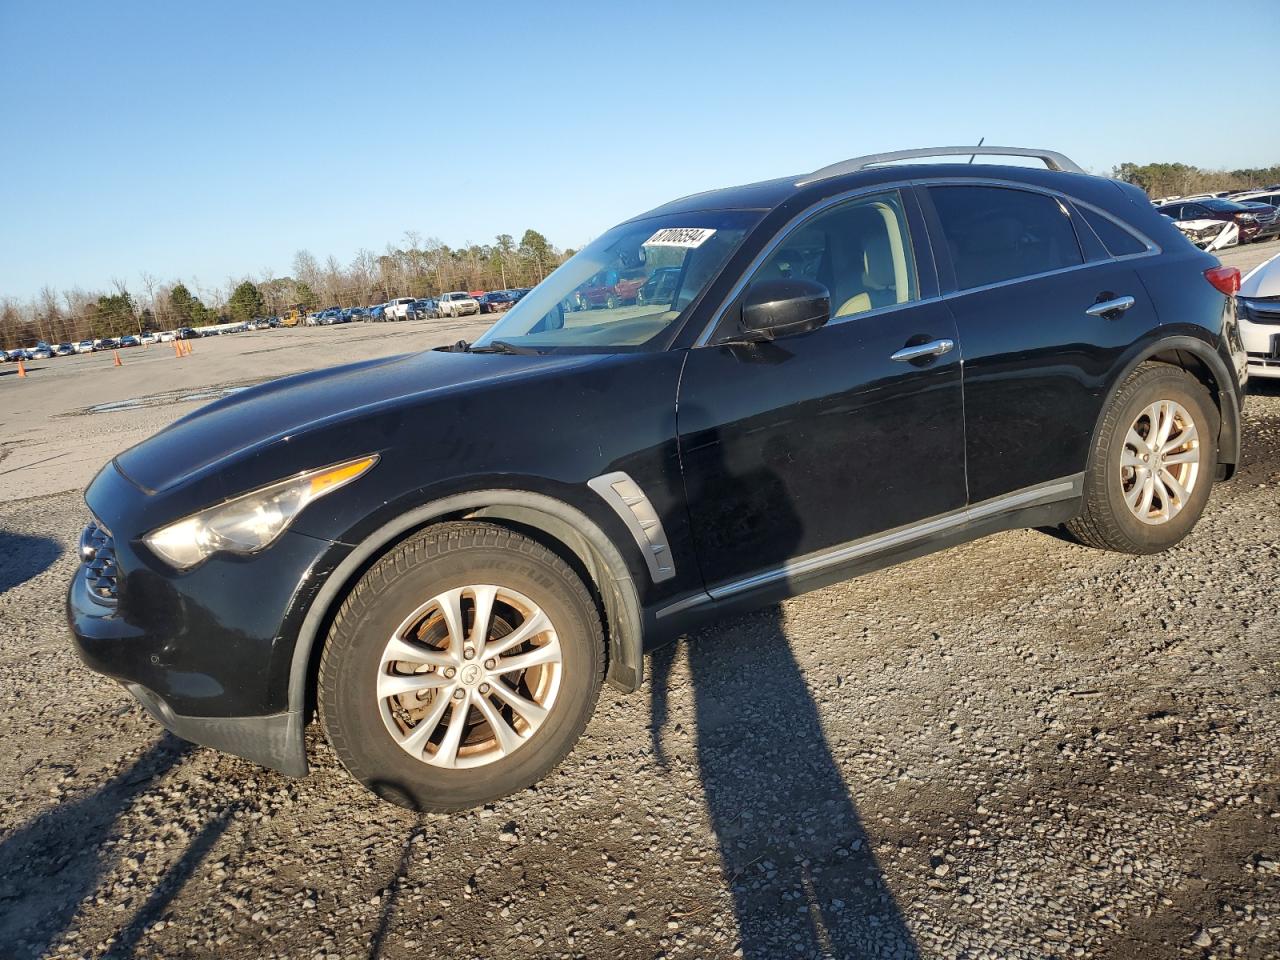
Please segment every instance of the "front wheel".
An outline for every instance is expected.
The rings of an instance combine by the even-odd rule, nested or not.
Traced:
[[[604,645],[597,610],[583,583],[561,558],[529,538],[496,525],[461,521],[428,528],[383,557],[356,585],[335,619],[322,655],[318,700],[322,727],[347,771],[380,797],[414,810],[445,812],[490,802],[536,782],[558,764],[574,745],[593,711],[604,675]]]
[[[1214,402],[1202,385],[1179,368],[1159,363],[1143,363],[1121,385],[1094,440],[1090,467],[1085,477],[1082,515],[1065,524],[1068,532],[1085,545],[1135,554],[1155,553],[1172,547],[1192,530],[1207,502],[1217,465],[1219,416]]]

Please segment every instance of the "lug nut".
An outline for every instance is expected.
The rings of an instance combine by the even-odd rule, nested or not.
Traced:
[[[453,696],[454,700],[462,700],[465,696],[465,690],[459,688],[454,691]]]
[[[451,679],[455,676],[456,672],[455,668],[449,667],[444,670],[444,677]]]
[[[479,687],[479,692],[482,694],[486,694],[489,692],[490,688],[489,684],[483,682]]]
[[[485,669],[489,670],[493,670],[496,665],[496,659],[490,658],[484,662]]]
[[[475,652],[473,648],[467,647],[464,651],[464,655],[465,659],[469,660],[474,658]]]

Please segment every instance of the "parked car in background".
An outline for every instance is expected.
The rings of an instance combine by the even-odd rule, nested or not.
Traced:
[[[4,349],[0,349],[0,362],[6,362],[10,359],[9,355],[9,351]]]
[[[73,345],[69,343],[59,343],[53,347],[53,352],[55,356],[68,356],[74,354],[75,350]]]
[[[401,321],[410,319],[410,313],[416,298],[410,297],[399,297],[387,302],[384,312],[384,319],[388,321]]]
[[[95,350],[95,345],[94,341],[90,339],[86,339],[75,344],[74,349],[76,353],[91,353]]]
[[[637,304],[671,303],[675,296],[681,268],[675,267],[661,267],[654,270],[637,292],[636,299]]]
[[[640,289],[649,277],[644,267],[625,267],[621,269],[611,268],[600,272],[583,283],[576,291],[577,309],[616,308],[621,305],[635,303]]]
[[[466,291],[451,291],[443,294],[439,299],[438,308],[440,317],[456,317],[479,314],[481,305]]]
[[[195,339],[199,338],[200,334],[192,328],[188,327],[180,327],[175,332],[174,337],[179,340]]]
[[[1242,191],[1230,195],[1229,199],[1236,202],[1243,203],[1248,201],[1264,203],[1280,209],[1280,186],[1262,189]]]
[[[489,314],[501,312],[511,308],[519,300],[519,296],[510,290],[501,290],[484,293],[477,300],[481,314]]]
[[[1175,220],[1167,214],[1160,214],[1170,220],[1176,228],[1189,240],[1198,247],[1207,251],[1215,251],[1235,246],[1239,243],[1239,226],[1232,221],[1214,220]]]
[[[1238,242],[1247,243],[1259,236],[1264,229],[1269,227],[1276,221],[1274,208],[1269,214],[1263,214],[1230,200],[1211,197],[1197,200],[1180,200],[1158,206],[1158,212],[1172,218],[1175,222],[1187,224],[1202,224],[1206,221],[1215,221],[1234,224],[1238,231]],[[1203,234],[1214,229],[1208,226],[1196,226],[1195,230]],[[1217,249],[1230,244],[1224,243],[1213,244],[1212,240],[1206,249]],[[1216,239],[1223,231],[1219,227],[1214,233]]]
[[[1231,478],[1240,456],[1243,351],[1234,306],[1241,275],[1194,247],[1131,185],[1091,176],[1059,153],[980,145],[852,158],[806,174],[679,199],[603,232],[470,344],[330,368],[262,384],[204,406],[110,461],[85,491],[90,515],[66,607],[79,654],[90,667],[116,679],[176,734],[300,775],[308,772],[305,727],[313,707],[340,763],[378,795],[422,813],[479,806],[536,782],[566,757],[588,722],[605,679],[626,693],[642,689],[645,650],[707,621],[1006,529],[1053,527],[1085,545],[1136,555],[1166,551],[1193,530],[1217,481]],[[683,271],[675,300],[568,323],[560,304],[602,269],[626,272],[639,262]],[[1040,157],[1048,167],[928,162],[941,155]],[[1063,594],[1097,589],[1083,574],[1061,569],[1042,606]],[[1137,603],[1160,603],[1162,587],[1142,583]]]
[[[385,304],[379,304],[368,307],[368,319],[373,322],[380,322],[385,320]]]
[[[1259,231],[1254,236],[1251,242],[1262,242],[1280,237],[1280,213],[1274,205],[1257,200],[1243,199],[1235,201],[1254,212],[1258,218]]]
[[[119,343],[120,348],[136,347],[141,346],[141,341],[137,336],[131,335],[127,335],[120,338]]]
[[[41,343],[36,347],[28,351],[28,358],[32,360],[45,360],[54,358],[54,349],[45,343]]]
[[[1237,299],[1242,337],[1247,354],[1248,369],[1251,377],[1280,378],[1280,254],[1256,267],[1242,279]]]
[[[143,345],[150,345],[159,342],[159,337],[157,333],[150,331],[148,331],[141,336],[140,340]]]
[[[412,319],[434,319],[439,316],[438,309],[438,302],[436,298],[427,297],[415,300],[410,309],[410,315]]]
[[[368,320],[368,307],[358,306],[350,309],[349,314],[349,321],[356,322]]]

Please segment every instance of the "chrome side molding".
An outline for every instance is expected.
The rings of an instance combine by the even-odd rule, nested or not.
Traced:
[[[621,470],[596,477],[588,481],[588,486],[603,498],[625,523],[640,549],[654,583],[661,583],[674,577],[676,572],[665,530],[649,499],[630,476]]]
[[[658,619],[716,600],[721,600],[780,580],[816,574],[826,569],[955,530],[967,524],[990,518],[1009,511],[1069,499],[1082,493],[1084,474],[1080,473],[1029,487],[927,519],[790,560],[781,565],[743,578],[714,585],[704,593],[683,599],[658,610],[655,615]]]

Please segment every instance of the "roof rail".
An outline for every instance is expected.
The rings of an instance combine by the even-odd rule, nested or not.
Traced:
[[[1059,152],[1041,149],[977,145],[973,146],[955,146],[911,149],[856,157],[820,168],[796,181],[796,186],[802,186],[818,181],[859,171],[872,166],[910,159],[967,155],[1032,157],[1042,160],[1049,170],[1078,173],[1085,172],[1080,166]]]

